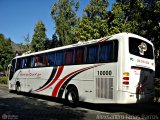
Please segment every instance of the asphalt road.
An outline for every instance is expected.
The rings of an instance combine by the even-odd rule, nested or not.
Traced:
[[[0,120],[13,120],[11,119],[18,120],[121,120],[119,119],[128,120],[159,120],[160,118],[160,104],[133,104],[129,105],[103,104],[98,104],[98,105],[86,103],[80,103],[79,107],[75,108],[74,108],[64,105],[64,101],[62,100],[49,97],[40,96],[31,94],[26,94],[18,95],[14,93],[9,93],[6,85],[0,85]]]

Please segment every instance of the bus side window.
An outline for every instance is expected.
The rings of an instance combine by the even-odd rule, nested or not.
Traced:
[[[21,68],[30,68],[31,66],[30,67],[31,63],[31,57],[25,57],[27,58],[22,58],[21,64]]]
[[[75,51],[75,64],[82,64],[84,60],[84,47],[78,47],[80,48],[76,48]]]
[[[112,62],[113,60],[114,53],[113,50],[113,42],[102,42],[100,45],[100,49],[99,58],[99,62]]]
[[[90,46],[87,46],[87,58],[86,56],[87,60],[86,58],[86,63],[96,63],[98,59],[97,53],[98,51],[98,45],[94,45]]]
[[[48,54],[46,53],[44,54],[43,55],[43,64],[44,66],[48,66]]]
[[[15,67],[16,59],[13,59],[12,62],[12,67],[14,70]]]
[[[74,50],[72,49],[68,49],[70,50],[66,50],[65,57],[65,64],[69,65],[73,64],[73,58]]]
[[[38,65],[39,60],[39,56],[37,55],[36,54],[34,61],[35,65],[33,66],[37,67]]]
[[[48,66],[45,64],[47,64],[46,60],[45,56],[46,58],[46,54],[40,54],[36,56],[35,57],[35,67],[41,67]]]
[[[18,58],[16,64],[16,71],[20,69],[21,69],[21,58]]]
[[[35,57],[33,56],[31,56],[31,67],[35,67]]]
[[[16,63],[16,59],[13,59],[11,63],[11,71],[14,72],[15,70]]]
[[[114,40],[113,45],[114,52],[113,55],[114,53],[113,57],[113,61],[116,62],[117,62],[118,58],[118,48],[119,48],[118,44],[118,40]]]
[[[22,69],[25,68],[25,58],[22,58],[21,67]]]
[[[55,65],[59,66],[63,65],[63,51],[60,51],[56,53],[56,60]]]
[[[30,68],[31,66],[30,67],[31,63],[31,57],[27,57],[26,60],[26,68]]]
[[[55,53],[54,52],[50,52],[49,54],[48,52],[48,66],[54,66],[55,64]]]
[[[39,66],[44,66],[43,61],[43,54],[40,54],[39,57],[38,66],[41,67]]]

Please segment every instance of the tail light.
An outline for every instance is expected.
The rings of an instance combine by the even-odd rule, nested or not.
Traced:
[[[123,75],[123,83],[122,81],[123,85],[129,85],[129,72],[124,72]]]
[[[129,80],[129,77],[123,77],[123,80]]]
[[[125,85],[129,85],[129,81],[123,81],[124,86]]]

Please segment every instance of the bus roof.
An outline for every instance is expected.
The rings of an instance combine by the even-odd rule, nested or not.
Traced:
[[[113,35],[104,37],[99,39],[95,39],[87,41],[80,41],[77,43],[73,44],[60,47],[50,49],[37,52],[35,52],[23,55],[17,56],[13,59],[18,58],[20,58],[29,56],[36,55],[44,53],[48,53],[51,52],[65,49],[72,48],[76,47],[81,46],[92,44],[105,41],[107,40],[110,41],[112,37],[113,39],[121,36],[131,37],[135,37],[146,41],[150,43],[151,45],[152,43],[150,41],[145,38],[135,34],[131,33],[122,32],[124,33],[120,33]]]

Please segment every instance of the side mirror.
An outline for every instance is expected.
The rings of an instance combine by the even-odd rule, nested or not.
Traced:
[[[9,63],[8,68],[11,68],[13,66],[10,64]]]

